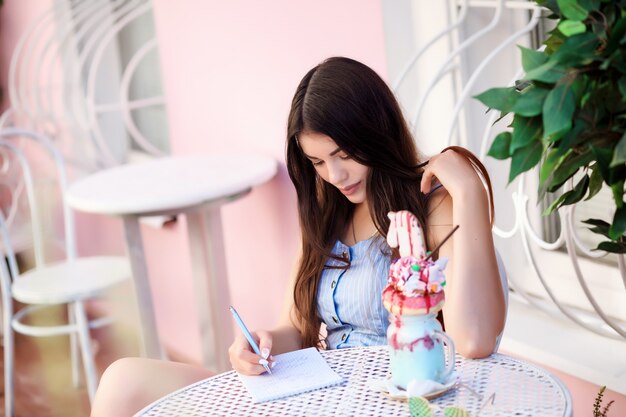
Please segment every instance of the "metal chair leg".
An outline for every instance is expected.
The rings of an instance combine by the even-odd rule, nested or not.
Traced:
[[[69,333],[70,341],[70,352],[72,371],[72,380],[74,388],[79,388],[81,385],[81,367],[79,345],[78,336],[74,333]],[[76,324],[75,315],[75,310],[74,306],[70,304],[68,307],[68,319],[71,324]]]
[[[78,301],[74,303],[75,317],[78,331],[78,335],[82,356],[82,361],[84,365],[87,387],[90,403],[92,403],[94,398],[97,387],[97,379],[94,356],[92,348],[88,322],[83,301]]]
[[[4,312],[4,371],[4,383],[5,417],[14,417],[15,392],[14,381],[15,380],[14,375],[15,370],[14,365],[14,333],[11,324],[10,315],[9,315]]]

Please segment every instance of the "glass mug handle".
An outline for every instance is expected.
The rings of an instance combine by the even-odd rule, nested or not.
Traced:
[[[446,383],[451,376],[455,369],[455,359],[456,353],[454,343],[452,339],[444,332],[439,330],[434,330],[434,335],[441,340],[441,342],[446,344],[448,348],[446,356],[447,356],[447,364],[443,378]]]

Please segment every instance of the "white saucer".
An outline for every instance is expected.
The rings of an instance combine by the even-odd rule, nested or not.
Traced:
[[[439,396],[456,386],[456,375],[453,375],[443,384],[433,381],[419,381],[424,386],[420,389],[413,396],[420,396],[430,400]],[[373,389],[381,392],[389,398],[396,400],[406,401],[409,397],[408,391],[398,387],[392,384],[390,378],[382,380],[371,380],[369,386]]]

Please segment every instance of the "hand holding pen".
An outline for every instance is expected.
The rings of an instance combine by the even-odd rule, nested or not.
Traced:
[[[231,305],[230,310],[238,326],[242,330],[243,337],[238,337],[229,349],[229,356],[234,369],[241,373],[248,375],[255,375],[260,374],[266,371],[271,374],[270,365],[274,366],[269,355],[270,351],[269,347],[259,348],[259,344],[254,336],[257,336],[259,341],[262,346],[271,346],[271,334],[268,332],[258,332],[254,335],[250,332],[235,309]],[[254,353],[248,348],[252,347]]]

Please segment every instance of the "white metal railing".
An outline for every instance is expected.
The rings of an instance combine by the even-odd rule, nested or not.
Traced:
[[[80,0],[76,1],[56,0],[51,7],[30,23],[21,36],[12,55],[9,67],[8,89],[11,107],[0,119],[0,127],[11,125],[26,127],[50,135],[64,151],[67,162],[86,171],[125,162],[127,149],[136,147],[148,154],[161,156],[166,152],[141,133],[132,116],[132,112],[149,107],[165,107],[165,98],[161,95],[130,99],[130,86],[140,64],[157,50],[156,38],[149,39],[135,51],[123,69],[114,68],[117,57],[110,55],[117,36],[136,20],[153,12],[151,0]],[[116,113],[116,128],[108,127],[102,119]],[[102,89],[103,76],[108,84],[108,88]],[[115,135],[107,134],[106,128],[114,129]],[[123,144],[128,139],[132,144]]]
[[[410,119],[413,132],[417,131],[420,124],[420,117],[436,85],[447,76],[461,82],[456,84],[453,93],[455,97],[455,106],[450,119],[444,127],[446,133],[442,147],[453,143],[477,149],[479,157],[487,163],[486,154],[495,132],[505,128],[503,123],[493,124],[500,115],[494,112],[484,118],[480,137],[479,143],[470,143],[467,138],[473,135],[467,126],[462,126],[458,136],[454,136],[458,121],[466,116],[467,108],[471,103],[470,95],[480,93],[476,89],[476,81],[486,76],[486,70],[497,55],[517,42],[537,27],[542,11],[533,1],[475,0],[449,0],[448,5],[449,24],[431,38],[409,58],[393,85],[395,92],[400,92],[406,77],[420,65],[425,65],[420,60],[428,50],[442,40],[447,40],[450,46],[448,56],[438,66],[435,73],[422,88],[423,93],[416,98],[417,106]],[[556,309],[577,324],[590,331],[604,336],[620,340],[626,339],[626,317],[617,318],[604,310],[592,292],[580,266],[579,252],[587,258],[596,259],[607,255],[601,251],[592,251],[580,238],[576,231],[574,217],[576,206],[566,206],[559,210],[557,219],[561,225],[561,233],[554,241],[548,242],[532,226],[541,215],[537,204],[528,204],[535,199],[537,175],[535,170],[522,175],[511,187],[493,189],[497,199],[508,199],[513,208],[511,215],[512,225],[506,228],[495,225],[493,231],[495,236],[505,240],[518,240],[522,245],[527,261],[544,291],[540,296],[521,281],[518,274],[509,273],[510,287],[519,296],[527,302],[549,314],[553,314]],[[567,304],[553,288],[553,277],[547,276],[535,255],[536,251],[554,252],[566,250],[577,282],[590,306],[584,311]],[[521,29],[502,37],[497,46],[492,48],[480,62],[470,69],[460,57],[480,40],[488,38],[501,23],[505,11],[512,13],[524,13],[528,21]],[[494,9],[491,21],[474,33],[464,33],[464,28],[469,16],[484,8]],[[617,256],[617,267],[626,290],[626,265],[623,256]],[[509,85],[523,76],[522,70],[512,70]],[[626,296],[625,292],[617,296]]]

